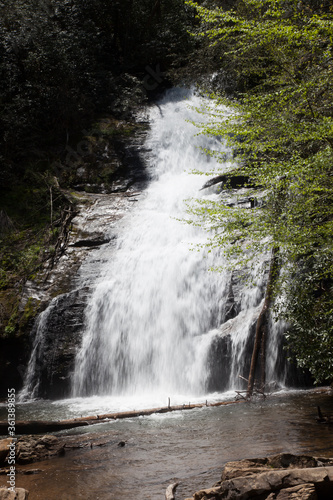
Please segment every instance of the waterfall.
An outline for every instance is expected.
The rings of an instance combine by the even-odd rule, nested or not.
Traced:
[[[88,306],[86,331],[76,361],[73,390],[73,395],[112,394],[128,394],[160,392],[201,394],[207,390],[211,373],[211,342],[224,335],[219,329],[225,318],[225,304],[230,284],[230,273],[209,272],[209,268],[223,258],[217,251],[207,252],[190,249],[191,245],[204,245],[208,236],[202,229],[178,221],[186,216],[185,200],[199,195],[206,178],[192,173],[192,168],[209,173],[222,166],[211,157],[202,153],[197,147],[212,148],[228,153],[225,145],[218,139],[196,136],[197,130],[191,121],[203,119],[192,107],[200,106],[201,99],[188,91],[174,88],[151,112],[151,131],[146,145],[150,151],[149,165],[151,180],[143,198],[123,223],[123,230],[117,241],[117,248],[105,267]],[[258,314],[258,307],[262,297],[258,297],[258,286],[243,293],[238,323],[230,319],[230,333],[233,337],[233,359],[229,385],[234,385],[242,364],[240,360],[250,329]],[[226,162],[223,167],[226,171],[231,166]],[[205,197],[218,196],[212,192]]]
[[[33,347],[28,366],[24,379],[24,383],[23,388],[19,395],[19,400],[23,401],[27,399],[34,399],[38,394],[40,378],[40,362],[43,358],[43,354],[45,350],[46,336],[45,334],[48,327],[48,321],[51,314],[56,309],[61,295],[51,301],[50,305],[38,316],[32,332],[35,335]]]
[[[123,223],[123,231],[118,237],[117,248],[105,266],[102,278],[98,284],[88,307],[87,326],[82,345],[77,357],[74,378],[74,395],[107,394],[131,394],[140,391],[149,392],[159,390],[192,392],[204,390],[206,370],[201,347],[204,342],[204,334],[221,324],[223,304],[220,300],[227,285],[225,276],[208,272],[209,266],[213,264],[214,256],[189,249],[192,244],[204,243],[206,237],[202,231],[176,220],[185,217],[185,199],[197,195],[204,182],[201,176],[191,174],[191,169],[211,170],[213,164],[208,157],[202,155],[197,146],[199,141],[194,136],[196,129],[192,124],[185,122],[196,114],[188,106],[198,104],[200,99],[183,90],[178,89],[168,93],[167,97],[151,112],[151,132],[146,145],[151,152],[149,156],[150,184],[141,200]],[[211,141],[215,147],[224,147],[217,141]],[[201,139],[202,146],[208,139]]]
[[[210,176],[232,168],[231,153],[221,139],[199,135],[193,123],[206,119],[195,110],[201,106],[202,98],[185,89],[171,89],[150,112],[150,131],[144,147],[150,182],[133,207],[118,223],[117,238],[99,250],[98,258],[84,263],[81,269],[81,282],[86,285],[85,272],[89,277],[90,294],[85,307],[83,336],[77,349],[73,373],[66,376],[71,378],[72,397],[103,396],[135,396],[160,394],[201,396],[210,392],[220,392],[242,387],[240,376],[248,376],[255,324],[262,306],[267,274],[267,263],[263,257],[252,277],[256,284],[244,285],[236,272],[210,272],[212,266],[223,264],[223,253],[216,249],[206,250],[207,233],[203,228],[183,222],[187,216],[186,200],[199,197],[214,200],[219,196],[215,188],[200,190],[207,180],[206,175],[194,175],[191,170],[198,170]],[[22,395],[45,395],[45,391],[38,394],[38,376],[49,376],[49,367],[40,368],[46,347],[45,334],[53,315],[61,316],[56,298],[37,321],[35,341]],[[279,353],[277,348],[267,348],[267,381],[276,379]],[[203,153],[201,149],[214,149],[224,153],[225,164],[218,163],[215,158]],[[273,342],[279,343],[280,329],[272,324]],[[58,346],[62,330],[58,328],[53,337]],[[67,333],[63,345],[67,344],[71,332]]]

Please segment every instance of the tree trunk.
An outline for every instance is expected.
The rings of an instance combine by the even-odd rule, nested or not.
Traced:
[[[261,343],[261,350],[260,354],[261,358],[261,378],[260,389],[264,392],[265,388],[266,378],[266,349],[267,329],[267,320],[263,329]]]
[[[264,383],[265,377],[265,343],[266,337],[265,332],[267,324],[267,317],[272,299],[274,284],[275,283],[278,270],[278,248],[273,248],[272,253],[269,273],[264,304],[257,321],[256,327],[255,338],[251,362],[247,391],[247,399],[251,398],[253,391],[256,371],[260,349],[262,349],[262,358],[261,362],[262,370],[262,383]]]

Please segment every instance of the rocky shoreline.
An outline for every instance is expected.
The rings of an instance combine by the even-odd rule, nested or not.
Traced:
[[[224,467],[220,481],[214,487],[196,492],[192,497],[184,500],[245,500],[249,499],[266,500],[323,500],[333,498],[333,459],[283,453],[275,456],[255,459],[245,459],[240,461],[228,462]]]
[[[113,445],[120,448],[126,445],[124,441],[117,441],[106,435],[99,437],[89,435],[73,436],[56,436],[48,434],[49,435],[31,435],[18,438],[15,444],[15,459],[16,463],[15,468],[15,475],[34,475],[43,473],[43,469],[31,465],[40,462],[44,462],[49,459],[65,456],[68,452],[87,448],[91,449],[107,445]],[[27,500],[29,497],[29,491],[24,488],[15,488],[15,492],[5,485],[11,470],[7,461],[9,456],[9,447],[13,441],[12,437],[0,441],[0,500]]]

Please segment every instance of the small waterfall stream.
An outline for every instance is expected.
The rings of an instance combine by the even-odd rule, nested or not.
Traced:
[[[192,168],[212,175],[215,168],[227,170],[231,164],[217,164],[215,159],[201,152],[197,146],[228,152],[221,140],[197,135],[197,130],[191,122],[204,119],[192,108],[200,105],[202,99],[189,90],[173,89],[150,112],[151,130],[145,146],[150,150],[148,165],[151,181],[134,208],[123,218],[116,243],[104,248],[93,292],[86,309],[86,323],[81,346],[77,351],[72,387],[72,397],[99,395],[128,396],[150,394],[203,395],[213,391],[225,391],[239,386],[239,375],[245,375],[245,353],[249,351],[249,337],[259,313],[264,291],[264,272],[257,285],[247,286],[233,285],[231,273],[210,272],[209,268],[224,257],[217,251],[198,251],[195,245],[204,246],[208,235],[203,229],[180,222],[186,215],[186,199],[199,197],[216,198],[214,189],[199,191],[208,177],[191,174]],[[38,384],[34,376],[34,364],[38,363],[37,354],[42,357],[43,329],[47,328],[47,311],[45,311],[37,329],[35,345],[23,393],[26,397]],[[277,350],[273,348],[268,351],[269,377],[274,379]],[[235,307],[234,315],[228,317],[227,306],[231,292]]]

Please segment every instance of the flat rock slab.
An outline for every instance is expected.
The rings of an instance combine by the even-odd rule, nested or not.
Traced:
[[[239,477],[247,476],[256,473],[270,471],[273,469],[300,468],[308,468],[317,467],[325,465],[333,465],[333,460],[325,458],[321,458],[321,459],[306,455],[295,455],[286,453],[282,453],[271,457],[248,459],[238,461],[228,462],[224,467],[221,478],[222,481]]]
[[[317,500],[333,498],[333,459],[318,458],[301,455],[282,454],[268,458],[227,463],[222,474],[222,481],[213,487],[196,492],[193,496],[194,500],[245,500],[249,499],[272,500]]]
[[[282,490],[276,494],[272,492],[267,498],[267,500],[317,500],[318,498],[315,485],[309,484],[304,484],[291,488],[287,488]]]

